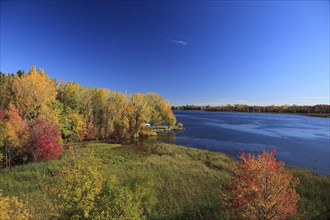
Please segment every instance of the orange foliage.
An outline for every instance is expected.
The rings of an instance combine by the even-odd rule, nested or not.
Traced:
[[[224,187],[226,191],[222,205],[231,209],[239,218],[248,219],[265,219],[263,220],[274,219],[279,220],[288,218],[288,217],[297,215],[297,204],[299,197],[294,187],[299,184],[299,178],[294,178],[290,172],[284,168],[284,162],[277,162],[274,156],[275,154],[275,150],[268,152],[263,152],[256,157],[256,156],[249,154],[241,153],[240,160],[237,168],[234,169],[234,177],[232,181]]]

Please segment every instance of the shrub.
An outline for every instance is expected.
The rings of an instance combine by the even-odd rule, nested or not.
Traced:
[[[233,171],[234,176],[232,182],[224,187],[227,191],[224,198],[223,205],[230,208],[239,218],[246,219],[261,219],[265,220],[270,219],[287,219],[288,217],[297,215],[297,204],[299,197],[295,188],[299,183],[299,178],[293,178],[291,173],[284,168],[284,162],[277,162],[274,156],[275,152],[274,150],[270,152],[263,152],[256,157],[250,154],[241,153],[239,164]]]
[[[93,151],[87,158],[82,158],[78,155],[73,154],[72,157],[68,158],[65,162],[58,175],[54,185],[51,189],[51,192],[58,204],[62,214],[64,218],[78,219],[90,217],[90,214],[94,206],[96,196],[100,193],[102,187],[103,179],[98,170],[98,160],[94,159]]]
[[[142,219],[142,209],[140,203],[135,202],[133,195],[127,188],[115,185],[107,181],[103,186],[101,191],[95,202],[95,208],[93,212],[93,219],[114,219],[112,220],[128,219],[133,220],[138,219]]]
[[[0,195],[0,219],[3,220],[22,220],[29,219],[29,217],[31,217],[25,204],[20,200],[16,197],[6,197],[1,195],[1,192]]]
[[[29,144],[28,148],[31,153],[34,160],[38,162],[45,160],[50,160],[58,157],[62,155],[62,149],[59,143],[60,137],[59,127],[51,123],[46,122],[45,118],[40,118],[31,122],[29,130]]]

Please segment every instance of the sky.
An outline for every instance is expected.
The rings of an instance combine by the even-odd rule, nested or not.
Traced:
[[[100,87],[129,93],[144,92],[156,92],[169,100],[172,105],[218,105],[239,103],[252,105],[289,104],[311,105],[321,103],[329,104],[329,1],[171,1],[145,2],[71,1],[0,1],[0,70],[9,74],[21,69],[27,72],[32,65],[44,69],[49,76],[58,80],[73,81],[88,87]]]

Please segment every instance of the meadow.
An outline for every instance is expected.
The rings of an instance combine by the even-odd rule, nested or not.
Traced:
[[[125,145],[96,142],[83,142],[72,146],[73,150],[81,155],[84,160],[88,160],[91,153],[101,162],[99,170],[103,177],[119,186],[126,188],[140,201],[143,209],[143,216],[148,219],[234,219],[233,214],[219,205],[222,198],[221,186],[229,181],[231,177],[231,168],[236,167],[236,162],[225,154],[161,143],[147,144],[135,144]],[[33,219],[49,219],[60,218],[58,206],[49,192],[49,188],[54,182],[58,172],[67,157],[71,154],[66,150],[62,158],[46,162],[23,164],[1,171],[0,184],[0,189],[5,196],[16,196],[26,203]],[[301,198],[299,202],[299,211],[302,215],[297,219],[329,219],[330,199],[329,193],[330,185],[330,176],[321,176],[300,168],[288,168],[301,180],[297,190]]]

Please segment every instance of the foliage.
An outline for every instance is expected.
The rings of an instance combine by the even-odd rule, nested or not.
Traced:
[[[25,123],[20,116],[17,109],[14,105],[10,103],[7,111],[1,110],[0,115],[0,145],[1,157],[3,157],[6,167],[11,167],[14,158],[20,156],[24,150],[23,149],[27,141],[27,127]],[[24,157],[19,159],[24,160]]]
[[[93,156],[93,152],[91,152],[88,157],[83,159],[80,155],[76,155],[73,153],[70,157],[66,159],[57,176],[55,182],[50,190],[53,196],[58,203],[61,210],[62,218],[78,219],[89,218],[94,207],[95,201],[96,196],[100,193],[103,181],[102,175],[98,172],[98,160]]]
[[[50,160],[58,157],[62,155],[62,148],[60,144],[59,145],[60,134],[58,126],[46,121],[43,117],[35,120],[30,123],[29,132],[29,140],[28,149],[34,161],[39,162],[45,160]]]
[[[235,161],[224,154],[197,149],[157,143],[149,144],[117,145],[98,142],[83,142],[73,146],[80,154],[80,159],[85,161],[85,165],[90,161],[89,157],[90,147],[95,151],[95,158],[101,161],[99,171],[105,179],[112,182],[117,186],[124,187],[131,193],[136,201],[141,198],[140,202],[144,210],[151,210],[150,214],[143,212],[148,219],[236,219],[227,208],[220,208],[219,203],[222,199],[221,195],[222,189],[218,186],[227,183],[232,175],[229,170],[237,165]],[[59,177],[59,170],[65,167],[66,159],[71,154],[67,154],[60,159],[39,163],[31,163],[13,167],[1,171],[0,180],[0,189],[4,190],[7,196],[17,196],[22,199],[28,204],[34,219],[51,219],[55,217],[59,217],[63,210],[58,209],[58,203],[54,203],[52,198],[47,192],[51,189],[56,188]],[[297,187],[297,191],[301,197],[299,201],[300,212],[305,214],[296,218],[301,220],[318,219],[329,219],[330,215],[326,213],[330,208],[330,176],[322,176],[300,168],[290,169],[294,176],[300,178],[300,183]],[[145,203],[143,197],[149,201],[154,197],[158,198],[155,204]],[[138,196],[141,189],[145,190],[144,196]]]
[[[0,72],[0,108],[6,108],[10,102],[13,102],[13,95],[12,85],[14,78],[14,76],[12,75],[7,75]]]
[[[48,77],[41,68],[37,71],[35,66],[32,66],[28,74],[22,75],[16,75],[12,84],[14,104],[16,105],[19,110],[22,117],[28,120],[35,119],[42,116],[50,120],[54,123],[58,122],[57,114],[52,107],[52,104],[54,104],[57,92],[56,87],[56,82],[48,78]]]
[[[138,137],[140,132],[144,127],[144,124],[150,120],[151,114],[150,116],[151,112],[150,106],[148,106],[147,100],[147,96],[144,96],[146,95],[140,93],[136,93],[131,96],[129,100],[128,108],[129,114],[129,121],[130,133],[131,137]]]
[[[26,123],[41,118],[45,118],[47,122],[58,125],[62,134],[61,135],[65,142],[74,141],[93,140],[97,139],[104,140],[124,138],[129,138],[150,135],[155,133],[143,131],[145,123],[162,124],[169,126],[174,125],[176,120],[169,103],[162,97],[155,93],[141,94],[142,93],[131,94],[121,93],[103,88],[88,88],[80,85],[74,82],[67,82],[62,81],[56,84],[56,80],[52,80],[45,73],[43,69],[37,70],[34,65],[27,74],[19,70],[16,74],[0,74],[0,90],[1,94],[0,106],[4,109],[8,109],[8,105],[12,102],[17,108],[19,114]]]
[[[142,208],[140,207],[140,203],[134,200],[134,196],[126,187],[117,186],[110,182],[106,182],[103,186],[102,189],[95,202],[95,208],[93,211],[93,219],[114,219],[112,220],[128,219],[133,220],[142,219]]]
[[[225,195],[223,204],[233,210],[233,211],[239,218],[248,219],[287,219],[288,217],[297,215],[297,204],[299,197],[295,188],[299,183],[299,178],[294,178],[290,172],[284,168],[284,162],[277,162],[274,156],[275,152],[274,150],[270,152],[263,152],[256,157],[254,155],[250,154],[241,153],[239,165],[234,171],[233,181],[224,187],[229,192]]]
[[[31,216],[25,204],[20,200],[16,197],[12,197],[4,196],[0,193],[0,219],[3,220],[25,220],[30,218]]]
[[[65,110],[61,105],[61,103],[59,103],[60,117],[60,128],[62,135],[63,139],[67,141],[76,141],[74,142],[82,141],[86,135],[87,130],[86,125],[87,127],[85,120],[84,120],[82,115],[73,110],[69,107],[68,106]]]
[[[162,123],[165,123],[170,126],[170,125],[174,125],[176,123],[176,119],[171,109],[171,107],[168,101],[164,100],[164,98],[157,94],[153,93],[147,93],[146,95],[148,100],[148,104],[151,108],[151,123],[158,125]]]
[[[126,95],[121,93],[115,93],[112,97],[112,102],[116,111],[115,110],[114,121],[114,130],[113,137],[116,138],[125,138],[129,137],[128,129],[129,129],[128,109],[128,103]]]

